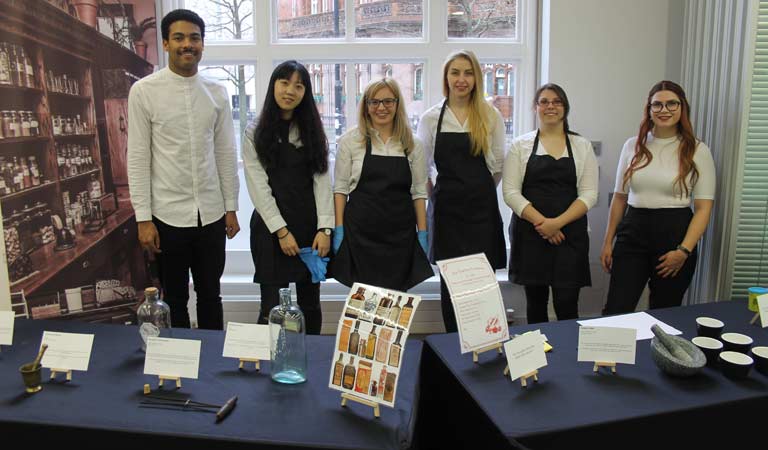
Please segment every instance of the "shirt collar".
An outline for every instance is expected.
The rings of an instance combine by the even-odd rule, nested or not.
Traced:
[[[196,74],[189,77],[182,76],[172,71],[170,68],[167,67],[163,69],[166,73],[166,77],[170,79],[178,82],[193,83],[198,80],[200,76],[199,70]]]

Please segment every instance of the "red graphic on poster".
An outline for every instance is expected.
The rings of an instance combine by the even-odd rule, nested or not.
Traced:
[[[488,320],[487,324],[486,329],[485,328],[486,333],[491,334],[491,335],[500,333],[503,329],[499,324],[499,320],[498,317],[493,317]]]

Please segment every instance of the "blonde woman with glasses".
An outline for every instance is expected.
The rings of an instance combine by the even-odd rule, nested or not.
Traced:
[[[336,254],[332,269],[335,279],[348,286],[358,282],[404,291],[434,275],[426,255],[427,236],[426,207],[426,169],[422,145],[414,137],[409,125],[399,86],[393,79],[385,78],[368,84],[359,107],[358,126],[344,134],[339,140],[335,168],[334,194],[336,227],[334,231],[333,248]]]

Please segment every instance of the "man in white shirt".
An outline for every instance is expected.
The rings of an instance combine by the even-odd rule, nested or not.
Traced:
[[[198,65],[203,53],[205,24],[193,11],[179,9],[169,13],[163,18],[161,27],[164,48],[168,53],[168,67],[137,82],[129,93],[128,174],[131,199],[136,215],[140,243],[147,250],[157,256],[164,299],[171,308],[172,326],[189,327],[190,323],[187,311],[189,275],[191,269],[197,298],[197,315],[199,328],[223,329],[223,317],[220,293],[220,280],[225,264],[225,236],[232,239],[239,230],[236,214],[239,185],[237,175],[235,142],[229,98],[225,87],[198,75]]]

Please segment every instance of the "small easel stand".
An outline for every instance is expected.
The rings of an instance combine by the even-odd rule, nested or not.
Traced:
[[[70,370],[63,369],[59,369],[51,368],[50,380],[52,380],[56,378],[57,374],[61,373],[65,373],[66,375],[65,381],[69,383],[72,379],[72,371]]]
[[[240,358],[239,361],[239,370],[243,370],[246,363],[254,363],[256,371],[260,371],[260,359]]]
[[[760,312],[759,312],[754,315],[755,316],[751,319],[750,324],[751,325],[755,325],[757,322],[760,316]]]
[[[519,378],[522,388],[527,387],[527,379],[532,377],[534,382],[538,382],[538,369],[523,375]],[[509,375],[509,366],[507,365],[502,373],[505,377]]]
[[[376,418],[380,418],[380,406],[378,403],[347,393],[342,393],[341,396],[342,399],[341,404],[342,407],[346,407],[347,400],[354,401],[373,408],[374,415]]]
[[[614,362],[602,362],[596,361],[594,364],[593,368],[593,372],[597,373],[600,367],[608,367],[610,368],[612,373],[615,374],[616,372],[616,363]]]
[[[165,380],[174,381],[175,381],[176,385],[176,389],[180,389],[181,387],[181,377],[176,377],[159,375],[159,380],[158,387],[162,388]]]
[[[498,351],[498,355],[503,353],[502,345],[501,343],[497,343],[484,347],[472,352],[473,356],[472,355],[473,363],[478,363],[480,354],[486,352],[494,350],[494,349]]]

